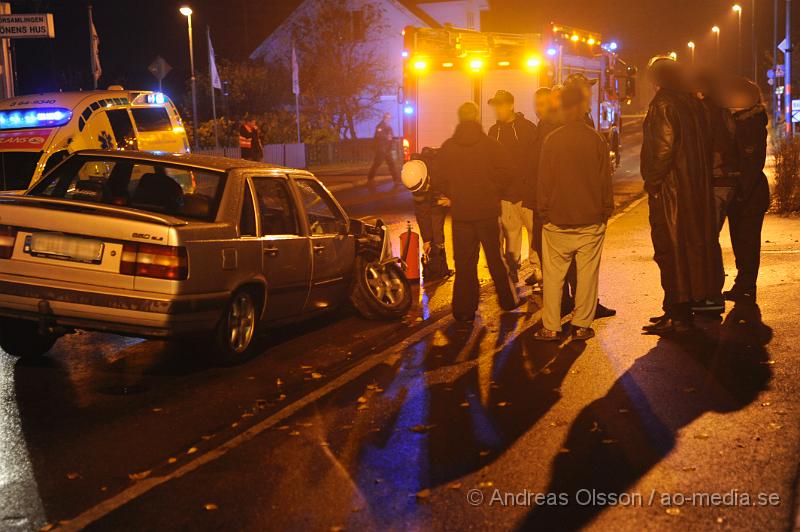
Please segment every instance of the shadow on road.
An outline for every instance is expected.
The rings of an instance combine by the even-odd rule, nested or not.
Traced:
[[[754,305],[736,305],[723,322],[705,322],[695,336],[679,339],[663,339],[619,378],[606,395],[590,404],[575,418],[560,454],[554,460],[550,485],[546,492],[568,494],[570,504],[562,506],[539,506],[530,513],[521,528],[531,530],[574,530],[585,526],[602,510],[603,506],[581,506],[574,503],[578,490],[591,490],[604,494],[623,494],[675,447],[677,433],[706,412],[733,412],[746,407],[767,387],[772,375],[765,346],[771,340],[771,329],[762,323],[759,308]]]

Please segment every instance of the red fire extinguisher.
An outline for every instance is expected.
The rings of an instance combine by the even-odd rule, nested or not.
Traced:
[[[406,231],[400,235],[400,239],[401,259],[407,264],[406,275],[407,279],[417,281],[420,279],[420,249],[419,242],[420,236],[412,230],[412,224],[408,222]]]

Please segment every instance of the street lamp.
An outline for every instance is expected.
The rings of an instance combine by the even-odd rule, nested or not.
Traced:
[[[689,41],[687,45],[691,52],[691,64],[694,65],[695,61],[695,50],[696,46],[694,42],[693,41]]]
[[[737,60],[737,69],[741,75],[742,69],[742,8],[740,4],[735,4],[732,8],[733,11],[737,13],[738,19],[738,37]]]
[[[719,65],[720,53],[720,30],[719,26],[714,25],[711,30],[715,35],[715,45],[716,61]]]
[[[187,17],[188,29],[189,54],[190,58],[191,83],[192,103],[193,134],[194,140],[194,147],[196,151],[199,147],[199,136],[197,110],[196,87],[196,80],[194,63],[193,44],[192,21],[193,10],[188,6],[183,6],[178,10],[181,14]]]
[[[677,61],[677,52],[673,51],[672,50],[669,54],[669,56],[673,61]]]

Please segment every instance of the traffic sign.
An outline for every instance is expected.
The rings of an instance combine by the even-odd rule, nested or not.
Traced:
[[[12,14],[0,15],[0,38],[55,38],[53,16],[50,12],[42,14]]]
[[[163,57],[157,56],[150,64],[148,68],[149,71],[160,83],[172,69],[171,65],[169,65]]]
[[[775,72],[775,76],[778,77],[784,77],[785,75],[784,65],[780,64],[779,63],[776,67]]]
[[[800,123],[800,99],[792,100],[791,107],[791,119],[792,123]]]

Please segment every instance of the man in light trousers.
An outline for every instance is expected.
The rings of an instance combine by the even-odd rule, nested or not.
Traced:
[[[563,287],[569,266],[574,258],[577,268],[577,283],[572,321],[573,337],[578,340],[587,340],[595,335],[591,327],[597,307],[599,268],[607,221],[614,208],[610,164],[606,142],[594,129],[585,123],[583,109],[585,96],[579,87],[566,87],[561,95],[565,124],[549,135],[542,148],[537,183],[537,213],[543,223],[543,328],[533,335],[537,340],[554,341],[561,340],[561,303]]]

